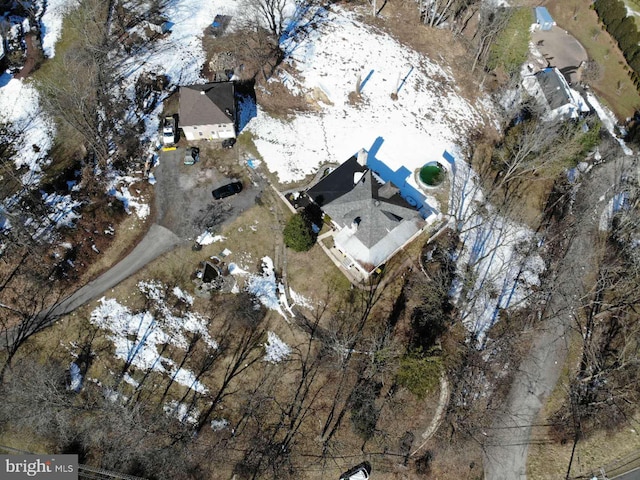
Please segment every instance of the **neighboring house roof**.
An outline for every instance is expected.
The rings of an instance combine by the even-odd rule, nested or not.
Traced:
[[[561,73],[555,68],[547,68],[535,74],[535,75],[544,95],[545,99],[552,110],[559,108],[567,104],[572,102],[572,99],[568,84]]]
[[[322,209],[337,224],[343,228],[333,237],[336,245],[366,267],[372,269],[384,262],[422,228],[425,223],[418,211],[409,205],[399,194],[399,189],[390,182],[385,183],[371,170],[357,162],[353,156],[306,193],[312,198],[325,200]]]
[[[555,118],[560,117],[567,118],[577,118],[580,113],[590,112],[590,109],[585,101],[577,91],[571,89],[562,73],[556,68],[546,68],[531,76],[524,77],[522,83],[527,92],[534,97],[548,109],[548,118]]]
[[[234,123],[235,108],[234,91],[234,87],[233,82],[214,82],[210,83],[180,87],[180,94],[179,118],[181,126],[192,126]]]

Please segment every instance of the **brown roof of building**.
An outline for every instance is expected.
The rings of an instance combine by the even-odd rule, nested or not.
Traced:
[[[234,87],[233,82],[214,82],[210,83],[180,87],[179,121],[181,126],[192,126],[234,123],[235,113]]]

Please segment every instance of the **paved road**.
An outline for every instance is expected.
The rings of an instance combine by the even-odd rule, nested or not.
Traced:
[[[599,199],[603,196],[611,199],[612,188],[620,174],[622,168],[629,163],[629,158],[620,157],[595,168],[588,177],[584,178],[574,206],[576,220],[574,229],[566,234],[572,236],[567,253],[558,268],[556,279],[551,290],[545,318],[527,355],[516,372],[510,393],[501,413],[496,418],[487,439],[484,459],[485,479],[490,480],[514,480],[526,478],[527,456],[532,424],[536,422],[540,409],[555,386],[566,358],[567,348],[565,333],[572,323],[572,313],[579,305],[578,299],[588,286],[582,283],[595,269],[593,246],[600,216],[606,202]]]
[[[640,468],[636,469],[621,475],[615,477],[611,477],[611,480],[640,480]]]

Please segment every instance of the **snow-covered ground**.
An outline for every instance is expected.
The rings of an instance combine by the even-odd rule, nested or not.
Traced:
[[[108,331],[107,337],[114,343],[116,357],[144,371],[151,370],[170,376],[175,382],[204,394],[208,390],[196,377],[194,373],[185,368],[181,368],[171,359],[162,355],[161,346],[169,344],[177,348],[186,350],[189,344],[187,333],[198,334],[210,349],[217,349],[218,345],[208,332],[208,319],[194,312],[176,313],[168,305],[175,305],[175,298],[189,305],[193,302],[193,298],[178,288],[172,289],[170,295],[165,286],[157,282],[138,282],[139,291],[147,298],[148,310],[135,312],[113,299],[102,298],[91,314],[90,322]]]
[[[536,250],[538,242],[532,230],[508,220],[495,213],[494,208],[486,202],[476,173],[463,162],[457,162],[453,168],[452,223],[459,232],[462,244],[456,262],[458,273],[451,294],[461,308],[461,318],[467,329],[475,335],[479,346],[485,341],[488,330],[498,321],[502,309],[524,306],[530,294],[540,283],[539,275],[545,270],[544,262]],[[473,279],[472,283],[462,281],[469,278]]]
[[[265,348],[265,352],[264,361],[271,363],[278,363],[286,359],[291,353],[291,348],[286,344],[272,331],[267,331],[268,339],[264,346]]]
[[[258,107],[258,115],[249,124],[256,145],[270,170],[277,173],[281,182],[296,181],[311,173],[315,173],[319,165],[326,162],[343,162],[363,147],[370,152],[370,160],[385,180],[392,179],[401,188],[405,182],[415,189],[414,170],[433,160],[440,160],[445,150],[455,155],[469,130],[483,122],[477,108],[461,96],[449,71],[376,29],[359,21],[356,14],[336,6],[332,12],[324,12],[319,28],[298,43],[295,38],[284,44],[285,51],[291,52],[287,62],[299,72],[294,76],[283,71],[275,81],[280,81],[294,93],[318,99],[319,112],[299,114],[285,120],[272,118]],[[354,93],[359,82],[362,99],[352,105],[348,95]],[[490,109],[488,102],[482,101],[482,110]]]
[[[55,56],[55,44],[61,35],[64,15],[71,9],[75,8],[79,4],[79,0],[46,0],[45,5],[45,10],[41,18],[42,46],[45,56],[50,58]]]
[[[24,169],[20,179],[26,185],[36,184],[40,179],[43,169],[48,163],[48,153],[52,145],[55,129],[54,122],[41,110],[39,93],[29,81],[16,80],[6,73],[1,76],[8,82],[0,88],[0,121],[9,125],[8,137],[12,140],[12,146],[15,151],[12,157],[17,169]],[[1,86],[5,81],[0,81]]]
[[[604,107],[592,93],[587,93],[587,99],[596,112],[602,123],[609,132],[618,142],[626,155],[632,155],[633,152],[619,136],[616,127],[618,123],[614,114],[608,108]]]
[[[603,210],[599,222],[599,230],[604,232],[611,228],[613,218],[616,213],[628,207],[629,197],[628,192],[621,192],[614,195]]]

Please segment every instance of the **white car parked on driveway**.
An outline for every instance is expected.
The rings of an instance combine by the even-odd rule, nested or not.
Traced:
[[[175,144],[176,139],[177,127],[177,122],[175,117],[170,116],[164,118],[163,122],[162,133],[162,141],[163,145],[171,145]]]

